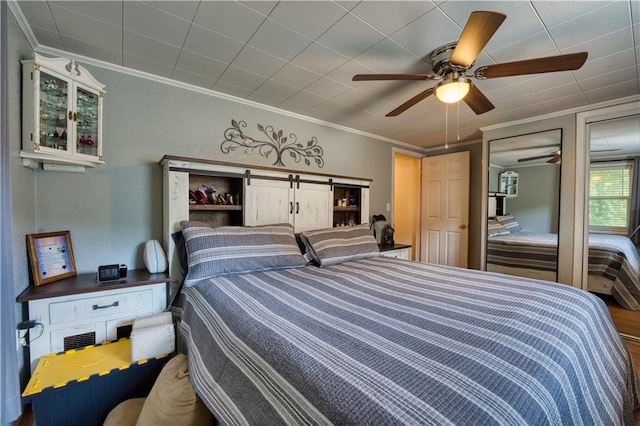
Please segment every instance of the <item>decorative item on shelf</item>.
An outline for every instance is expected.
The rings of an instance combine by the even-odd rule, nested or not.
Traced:
[[[319,168],[324,167],[323,150],[318,144],[318,139],[314,136],[304,144],[297,142],[297,137],[294,133],[290,133],[288,137],[284,135],[282,130],[276,131],[272,125],[264,126],[260,124],[257,125],[258,130],[266,136],[268,140],[257,140],[247,135],[242,129],[247,126],[246,121],[240,121],[232,120],[232,127],[225,130],[224,135],[225,139],[220,146],[222,153],[227,154],[238,149],[243,149],[246,154],[251,154],[256,148],[260,155],[266,158],[275,155],[276,159],[273,165],[285,167],[282,157],[284,153],[288,152],[290,156],[297,163],[304,159],[304,163],[310,167],[312,158]]]
[[[152,239],[144,243],[143,257],[144,263],[147,269],[150,273],[161,273],[166,271],[168,264],[166,255],[158,240]]]
[[[352,194],[349,194],[348,197],[348,204],[352,206],[356,206],[358,205],[358,201],[356,195]]]
[[[390,225],[392,224],[388,224],[383,228],[382,233],[382,245],[390,246],[394,245],[394,228]]]
[[[77,275],[70,234],[69,230],[68,231],[52,232],[26,235],[26,239],[31,273],[35,286],[46,284]]]

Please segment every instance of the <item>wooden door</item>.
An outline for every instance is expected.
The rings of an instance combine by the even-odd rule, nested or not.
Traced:
[[[256,226],[281,223],[289,223],[294,224],[294,191],[290,182],[282,180],[258,179],[250,179],[250,185],[245,182],[244,221],[245,225],[250,226]]]
[[[295,183],[294,221],[295,233],[311,230],[332,227],[332,197],[330,185],[324,184],[304,183],[300,183],[299,187]]]
[[[469,168],[470,167],[469,152],[455,153],[422,158],[422,206],[421,261],[425,262],[466,268],[468,260]]]

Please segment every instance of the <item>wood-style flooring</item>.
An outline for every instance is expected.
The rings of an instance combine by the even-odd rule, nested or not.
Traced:
[[[627,345],[633,358],[636,369],[640,375],[640,311],[633,311],[627,310],[621,307],[609,296],[601,296],[607,305],[614,323],[618,331],[622,336],[624,341]],[[15,426],[33,426],[33,414],[28,406],[26,411]],[[635,412],[635,425],[640,426],[640,409]]]

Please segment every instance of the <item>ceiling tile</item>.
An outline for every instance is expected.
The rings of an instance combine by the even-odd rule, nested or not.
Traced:
[[[530,59],[541,57],[551,56],[559,54],[553,43],[546,33],[542,32],[518,41],[501,48],[491,51],[491,56],[499,63]]]
[[[576,82],[571,83],[559,86],[555,86],[547,89],[535,91],[534,93],[531,93],[532,97],[539,102],[547,101],[573,95],[581,92],[580,88]]]
[[[65,48],[62,43],[60,35],[56,32],[36,27],[31,27],[33,33],[37,40],[39,44],[50,47],[58,49],[64,50]]]
[[[612,70],[629,68],[636,65],[635,57],[635,53],[633,49],[629,49],[625,51],[620,51],[610,55],[592,61],[588,60],[580,69],[572,72],[578,80],[594,77],[603,74],[611,72]]]
[[[181,69],[175,68],[172,73],[171,78],[173,79],[200,87],[209,88],[213,86],[215,82],[215,79],[201,75],[192,73]]]
[[[246,98],[254,90],[228,83],[218,80],[213,87],[213,90],[241,98]]]
[[[295,64],[323,75],[335,69],[348,61],[349,58],[322,45],[315,42],[308,46],[294,58],[290,61]]]
[[[420,57],[401,46],[391,39],[385,39],[380,42],[354,58],[354,59],[368,67],[375,70],[380,73],[424,73],[431,72],[431,65],[425,61]]]
[[[352,87],[358,87],[362,85],[368,85],[371,83],[369,82],[356,81],[358,82],[351,81],[354,75],[364,73],[374,73],[376,70],[371,69],[356,61],[351,60],[343,64],[325,75],[327,77]]]
[[[558,111],[564,109],[572,108],[576,108],[587,104],[588,102],[586,96],[582,93],[577,93],[568,95],[558,98],[547,100],[540,101],[540,103],[547,111],[552,112]]]
[[[302,90],[297,92],[286,100],[284,104],[288,105],[292,104],[298,106],[298,105],[303,107],[312,108],[327,100],[326,98],[314,93],[311,93],[305,90]]]
[[[278,3],[278,1],[257,0],[255,1],[240,1],[238,2],[266,16],[268,16]]]
[[[188,31],[191,25],[189,21],[180,19],[166,12],[137,1],[125,1],[123,4],[124,16],[123,23],[124,29],[179,47],[183,45]]]
[[[203,27],[226,36],[242,43],[246,43],[267,17],[237,2],[223,1],[202,1],[193,20],[193,22]]]
[[[196,25],[192,25],[185,42],[183,48],[209,57],[223,62],[230,63],[233,59],[243,47],[241,43]]]
[[[233,65],[256,73],[268,77],[270,77],[288,63],[287,62],[279,58],[246,45],[243,48],[233,61]]]
[[[461,33],[461,29],[449,19],[439,9],[434,9],[393,34],[391,38],[420,57],[425,57],[436,48],[444,44],[457,40]]]
[[[165,0],[161,1],[146,1],[143,3],[156,8],[186,20],[192,21],[200,1],[182,0],[171,1],[169,0]]]
[[[321,77],[321,75],[297,66],[291,63],[289,63],[272,76],[273,80],[284,83],[291,86],[299,88],[304,88]]]
[[[316,94],[325,98],[332,98],[348,90],[350,90],[350,86],[345,85],[325,77],[323,77],[315,81],[309,85],[305,87],[306,91]]]
[[[535,93],[539,91],[548,89],[552,87],[574,83],[576,81],[571,72],[558,72],[550,74],[535,74],[536,78],[530,78],[524,81],[519,81],[519,77],[514,78],[519,82],[519,86],[530,93]]]
[[[58,29],[61,34],[99,46],[114,50],[118,50],[122,48],[122,29],[118,26],[113,25],[90,17],[85,16],[67,9],[51,5],[51,10]]]
[[[253,91],[267,80],[265,77],[233,66],[230,66],[219,78],[220,81],[242,87],[248,90]]]
[[[45,1],[25,1],[18,3],[23,14],[31,26],[39,27],[39,28],[50,31],[57,31],[52,15]]]
[[[269,17],[307,37],[314,40],[332,26],[344,16],[348,13],[345,9],[330,1],[284,1],[279,3],[271,13]]]
[[[169,66],[135,55],[125,54],[123,57],[123,66],[130,68],[135,69],[163,77],[170,78],[172,74],[173,70],[173,66]]]
[[[193,74],[202,76],[213,80],[209,86],[209,88],[225,70],[229,66],[226,63],[212,59],[208,57],[191,52],[186,50],[182,50],[176,64],[176,69]]]
[[[181,50],[177,47],[130,31],[125,30],[123,33],[123,45],[125,54],[147,59],[160,64],[174,68]]]
[[[299,88],[280,82],[272,80],[268,80],[255,90],[254,92],[262,95],[266,95],[275,99],[282,101],[288,98],[300,90]],[[250,99],[253,99],[250,94]]]
[[[514,8],[505,7],[500,9],[508,16],[486,45],[485,49],[490,55],[493,50],[512,43],[515,41],[527,38],[545,30],[537,17],[534,10],[529,3],[513,2],[504,1],[498,2],[507,6],[515,4],[519,4],[519,6]]]
[[[638,94],[638,84],[636,79],[631,81],[625,82],[612,85],[604,86],[603,87],[585,92],[585,94],[590,103],[605,101]]]
[[[597,10],[610,4],[610,0],[601,1],[597,0],[569,1],[563,1],[551,2],[547,0],[533,0],[532,4],[547,28],[550,28],[564,23],[586,14],[589,14]]]
[[[391,34],[410,23],[437,6],[430,1],[404,1],[382,2],[363,1],[353,8],[351,12],[378,30],[387,35]]]
[[[626,82],[636,78],[636,66],[623,69],[619,69],[611,73],[606,73],[598,75],[594,77],[577,81],[583,91],[588,91],[597,89],[607,85]]]
[[[112,63],[122,65],[122,51],[110,49],[92,44],[85,41],[62,35],[62,42],[65,47],[65,50],[81,55],[104,61],[108,63]]]
[[[255,92],[255,91],[248,95],[247,99],[257,102],[264,105],[276,106],[281,103],[283,99],[278,97],[272,97],[265,93]]]
[[[549,31],[555,43],[561,50],[585,41],[585,36],[580,28],[591,28],[588,39],[592,39],[620,29],[620,22],[623,22],[628,15],[629,7],[629,3],[620,1],[611,3],[599,9],[562,23],[550,28]]]
[[[116,26],[121,26],[123,17],[122,12],[122,1],[94,1],[90,0],[86,1],[53,1],[49,0],[48,3],[52,9],[56,7],[62,7],[69,11],[93,18],[100,21],[109,23]]]
[[[384,35],[359,19],[352,15],[348,14],[316,40],[321,44],[350,58],[354,57],[377,43],[384,38]]]
[[[292,30],[272,20],[266,20],[247,43],[251,46],[280,58],[288,62],[312,42],[310,39],[301,36]]]
[[[631,29],[629,26],[618,30],[573,46],[567,51],[561,53],[570,53],[584,51],[588,52],[588,61],[592,61],[609,55],[612,53],[612,46],[616,46],[616,50],[625,50],[633,48],[633,39]]]

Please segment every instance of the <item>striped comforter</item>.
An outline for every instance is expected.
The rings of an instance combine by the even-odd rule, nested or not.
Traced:
[[[622,236],[595,234],[589,234],[589,259],[588,270],[589,274],[601,275],[613,281],[612,295],[625,308],[633,310],[640,310],[640,257],[633,243],[629,238]],[[525,268],[549,271],[557,271],[557,234],[518,232],[489,238],[487,249],[487,263],[513,267]]]
[[[462,269],[378,257],[322,268],[313,266],[214,278],[183,290],[181,333],[187,343],[191,378],[196,390],[221,424],[241,425],[314,424],[382,425],[393,424],[539,424],[597,424],[608,425],[633,424],[632,411],[638,402],[636,381],[628,352],[615,330],[605,305],[591,294],[559,284]]]

